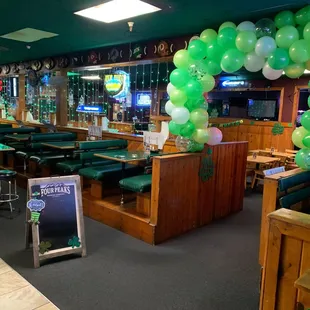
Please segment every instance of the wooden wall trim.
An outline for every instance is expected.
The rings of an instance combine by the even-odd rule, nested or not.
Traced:
[[[26,100],[25,87],[26,83],[25,78],[25,74],[19,74],[19,82],[18,80],[19,86],[19,97],[17,110],[16,119],[18,120],[22,120],[23,116],[23,111],[25,111],[26,107]]]

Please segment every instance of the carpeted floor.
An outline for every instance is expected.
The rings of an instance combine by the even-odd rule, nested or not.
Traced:
[[[155,247],[149,245],[95,221],[85,218],[85,226],[88,257],[65,260],[45,265],[38,269],[32,269],[32,251],[24,251],[25,192],[21,190],[22,194],[19,204],[22,208],[22,214],[12,220],[4,218],[5,212],[0,211],[0,256],[9,264],[62,310],[78,310],[82,309],[117,310],[129,309],[138,310],[257,310],[259,297],[259,274],[258,255],[261,203],[261,194],[246,194],[244,211],[225,219]]]

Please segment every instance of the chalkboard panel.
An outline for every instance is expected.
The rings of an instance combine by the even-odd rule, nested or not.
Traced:
[[[38,267],[38,263],[40,259],[54,257],[72,253],[81,252],[83,257],[86,253],[84,231],[80,182],[79,176],[65,176],[65,177],[30,179],[28,182],[28,192],[29,200],[27,206],[31,213],[27,212],[28,216],[27,220],[32,224],[32,231],[35,266]]]

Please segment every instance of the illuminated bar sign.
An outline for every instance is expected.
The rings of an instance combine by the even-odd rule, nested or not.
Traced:
[[[79,105],[76,111],[82,113],[103,113],[103,107],[101,106],[93,106]]]
[[[104,86],[106,91],[108,95],[115,98],[116,99],[126,98],[128,92],[130,87],[130,79],[129,74],[124,71],[120,70],[116,70],[114,74],[106,75],[105,74],[104,81]]]
[[[246,81],[240,81],[242,80],[236,81],[226,80],[221,83],[222,87],[227,88],[243,88],[248,86],[248,82]]]

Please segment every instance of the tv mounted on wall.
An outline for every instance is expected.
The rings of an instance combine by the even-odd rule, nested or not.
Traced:
[[[252,118],[260,120],[264,120],[265,119],[277,121],[278,119],[278,100],[276,99],[248,99],[248,102],[247,111],[249,117]]]

